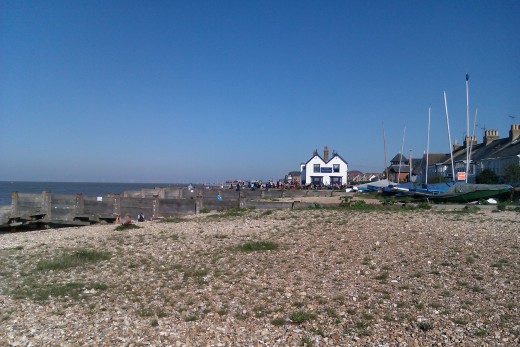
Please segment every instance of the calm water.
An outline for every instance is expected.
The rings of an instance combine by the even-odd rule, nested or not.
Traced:
[[[142,188],[149,188],[175,186],[186,186],[189,184],[171,184],[149,183],[91,183],[69,182],[10,182],[0,181],[0,205],[11,205],[11,192],[16,191],[20,193],[40,193],[45,190],[55,194],[71,194],[82,193],[87,196],[102,196],[109,193],[116,194],[121,194],[126,190],[139,190]]]

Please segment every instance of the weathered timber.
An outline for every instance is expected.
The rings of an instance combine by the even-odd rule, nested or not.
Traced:
[[[330,191],[281,190],[220,189],[206,189],[200,188],[191,190],[177,187],[165,187],[167,188],[144,189],[137,191],[126,191],[122,194],[108,194],[101,197],[92,197],[81,194],[53,194],[47,191],[37,194],[12,192],[12,206],[0,206],[0,230],[7,230],[38,226],[78,226],[96,223],[114,223],[117,215],[124,216],[129,215],[136,220],[138,214],[144,214],[145,220],[193,214],[215,210],[219,211],[231,208],[256,208],[263,209],[300,208],[313,207],[314,203],[302,203],[297,201],[297,197],[325,197],[345,193]],[[296,201],[274,201],[280,198],[294,198]],[[217,199],[219,193],[222,199]]]

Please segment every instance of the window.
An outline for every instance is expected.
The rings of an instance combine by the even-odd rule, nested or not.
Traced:
[[[320,164],[314,164],[314,171],[312,172],[319,173],[320,171]]]
[[[340,164],[333,164],[333,172],[335,173],[339,173],[340,171]]]
[[[341,185],[342,183],[342,177],[330,177],[331,183],[332,184],[334,185],[335,184]]]
[[[311,176],[311,184],[317,185],[321,185],[323,181],[323,177],[319,176]]]

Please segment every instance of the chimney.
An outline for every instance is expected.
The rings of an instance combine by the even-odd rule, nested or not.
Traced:
[[[453,152],[454,152],[461,148],[462,147],[459,143],[458,145],[456,138],[453,144]]]
[[[318,154],[317,150],[316,148],[313,152],[313,156],[319,155]]]
[[[327,146],[325,146],[324,149],[324,158],[323,158],[326,163],[329,159],[329,151]]]
[[[512,124],[511,127],[509,134],[509,140],[512,141],[516,138],[520,136],[520,124]]]
[[[485,130],[484,140],[483,141],[485,145],[487,145],[493,141],[497,140],[499,139],[498,130]]]
[[[476,136],[467,136],[465,137],[464,146],[466,148],[468,148],[470,145],[473,146],[477,145],[477,141]]]

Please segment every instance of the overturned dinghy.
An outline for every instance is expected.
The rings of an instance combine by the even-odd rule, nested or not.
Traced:
[[[511,185],[503,184],[470,184],[461,182],[457,182],[453,186],[442,192],[435,194],[419,192],[415,192],[414,196],[419,197],[423,197],[435,202],[457,202],[462,203],[491,198],[498,198],[510,194],[513,188]]]
[[[384,179],[386,180],[380,180],[359,185],[355,186],[361,191],[378,191],[390,185],[396,185],[397,183]]]

